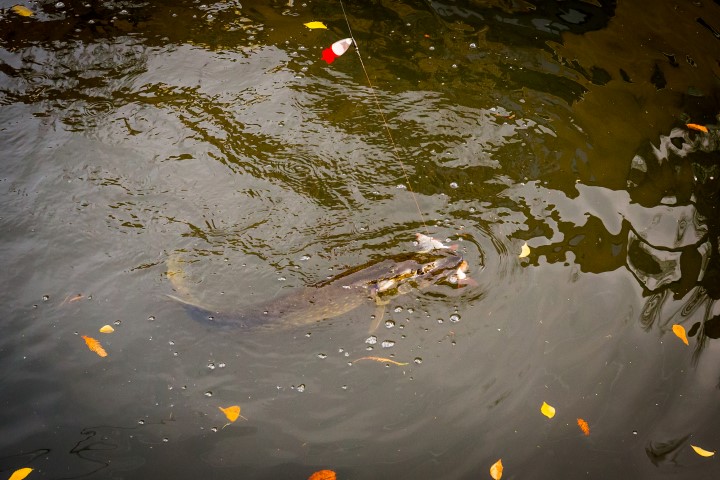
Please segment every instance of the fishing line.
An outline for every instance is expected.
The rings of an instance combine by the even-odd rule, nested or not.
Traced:
[[[364,63],[361,55],[358,43],[354,37],[347,13],[345,9],[343,0],[339,0],[341,7],[347,26],[349,35],[353,42],[363,71],[368,84],[376,107],[379,115],[382,120],[389,142],[390,142],[393,156],[396,161],[401,167],[408,190],[411,194],[425,232],[429,236],[428,228],[423,214],[409,178],[406,168],[400,157],[400,151],[392,135],[391,130],[381,106],[379,100]]]

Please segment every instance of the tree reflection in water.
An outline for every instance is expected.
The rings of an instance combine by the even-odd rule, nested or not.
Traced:
[[[707,134],[676,128],[669,135],[661,137],[658,147],[651,145],[633,158],[627,186],[632,198],[642,204],[661,204],[646,226],[631,225],[627,245],[627,267],[635,276],[649,296],[640,315],[640,321],[647,330],[654,326],[669,332],[673,324],[684,324],[690,337],[697,337],[693,360],[697,361],[708,339],[720,338],[720,315],[715,304],[720,296],[720,261],[718,257],[718,238],[720,234],[716,209],[718,198],[718,166],[715,155],[720,148],[720,135],[717,127],[711,126]]]

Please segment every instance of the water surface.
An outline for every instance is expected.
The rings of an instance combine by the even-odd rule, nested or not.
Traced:
[[[710,478],[720,473],[714,458],[698,457],[689,445],[718,450],[718,297],[718,40],[720,5],[711,3],[577,1],[553,2],[352,2],[344,5],[361,57],[354,48],[330,65],[320,59],[323,48],[350,35],[340,2],[43,2],[24,3],[35,14],[23,18],[0,1],[0,87],[2,320],[0,400],[2,473],[31,466],[31,478],[306,478],[317,469],[333,469],[340,478],[489,478],[489,466],[502,457],[506,478]],[[410,251],[417,231],[459,246],[478,285],[458,288],[444,282],[391,300],[379,331],[368,333],[374,302],[337,317],[301,327],[266,331],[220,329],[194,321],[167,294],[187,293],[216,309],[240,309],[269,301],[362,264]],[[165,271],[170,258],[184,261],[187,291],[176,292]],[[240,404],[244,418],[229,426],[218,408]],[[87,349],[81,335],[99,339],[109,354],[103,359]],[[670,330],[677,323],[688,331],[687,347]],[[390,358],[406,365],[354,360],[366,356]],[[539,413],[543,401],[558,409],[552,420]],[[328,30],[308,30],[302,23],[323,20]],[[577,427],[578,417],[590,424],[589,437]],[[106,323],[116,327],[112,335],[97,332]],[[708,126],[707,134],[687,127],[688,123]],[[518,257],[525,242],[532,253]]]

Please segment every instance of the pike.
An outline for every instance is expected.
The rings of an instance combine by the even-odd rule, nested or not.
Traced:
[[[173,295],[167,295],[172,299],[182,304],[191,317],[199,321],[219,326],[289,328],[303,326],[338,317],[355,309],[365,303],[374,302],[377,307],[371,331],[378,327],[384,314],[384,306],[394,297],[409,293],[413,288],[422,289],[443,281],[460,285],[472,283],[466,276],[468,266],[461,256],[455,253],[425,253],[411,252],[358,266],[322,282],[295,290],[277,299],[231,311],[218,311]],[[168,276],[177,292],[189,298],[189,292],[181,281],[182,273],[176,260],[170,259],[168,263]]]

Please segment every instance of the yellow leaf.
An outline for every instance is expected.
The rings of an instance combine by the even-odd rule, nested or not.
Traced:
[[[87,347],[101,357],[106,357],[107,353],[106,352],[101,345],[97,340],[91,337],[86,336],[82,336],[86,343]]]
[[[329,28],[323,23],[318,21],[313,21],[311,22],[306,23],[303,25],[307,27],[310,29],[325,29]]]
[[[687,345],[689,345],[685,330],[683,326],[678,324],[673,324],[672,329],[673,333],[679,338]]]
[[[105,325],[99,329],[99,332],[104,333],[110,333],[114,332],[114,328],[112,326],[108,325]]]
[[[491,477],[495,480],[500,480],[502,476],[503,471],[503,467],[501,459],[500,458],[497,462],[490,467],[490,473]]]
[[[240,406],[234,405],[236,406],[231,406],[226,408],[218,407],[225,415],[230,422],[234,422],[241,416],[240,414],[241,410]]]
[[[556,410],[555,408],[545,402],[543,402],[543,403],[540,410],[545,416],[549,418],[553,418],[555,416]]]
[[[521,248],[521,252],[519,256],[519,258],[524,258],[529,256],[531,251],[529,246],[528,245],[526,241]]]
[[[21,5],[14,5],[11,9],[13,12],[21,16],[28,17],[33,15],[33,11]]]
[[[27,468],[22,468],[14,472],[9,479],[10,480],[21,480],[25,478],[31,473],[33,469],[29,468],[25,467]]]
[[[691,444],[692,449],[699,455],[705,457],[709,457],[714,455],[716,453],[713,451],[708,451],[699,447],[692,445]]]

